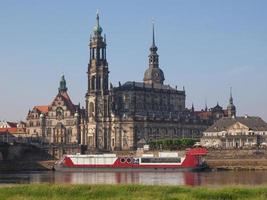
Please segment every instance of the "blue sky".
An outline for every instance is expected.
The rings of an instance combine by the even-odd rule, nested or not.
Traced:
[[[61,74],[65,74],[71,98],[76,103],[80,102],[84,106],[87,79],[86,72],[89,55],[88,46],[89,36],[95,23],[95,13],[98,8],[100,12],[100,22],[107,37],[107,55],[110,72],[110,80],[114,85],[129,80],[141,81],[148,64],[148,55],[151,42],[151,19],[155,18],[155,25],[156,43],[160,57],[160,65],[165,74],[165,83],[181,88],[185,85],[188,107],[193,103],[197,109],[203,109],[206,98],[209,107],[215,106],[218,101],[223,107],[227,106],[229,97],[229,87],[233,87],[234,101],[237,107],[238,115],[255,115],[260,116],[267,120],[267,24],[267,1],[253,0],[226,0],[222,1],[218,0],[170,0],[158,1],[152,0],[118,1],[78,1],[64,0],[28,1],[5,1],[1,0],[0,5],[0,88],[1,92],[0,105],[0,120],[25,120],[28,109],[36,105],[43,105],[50,104],[57,92],[58,84]]]

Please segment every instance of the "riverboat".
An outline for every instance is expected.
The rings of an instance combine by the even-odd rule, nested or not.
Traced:
[[[78,154],[74,155],[66,155],[59,161],[55,163],[54,169],[57,171],[83,171],[87,170],[94,171],[155,171],[153,170],[162,171],[188,171],[201,170],[205,167],[205,163],[203,157],[207,154],[207,150],[204,148],[195,148],[186,150],[185,156],[179,156],[177,152],[159,152],[157,156],[155,156],[152,154],[144,154],[140,157],[126,156],[118,156],[115,154],[94,154],[82,155]]]

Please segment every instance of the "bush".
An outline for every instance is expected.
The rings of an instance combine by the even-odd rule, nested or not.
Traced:
[[[149,144],[151,149],[154,150],[179,150],[188,148],[192,148],[196,142],[200,142],[199,141],[198,139],[187,138],[184,138],[180,139],[168,139],[152,141]]]

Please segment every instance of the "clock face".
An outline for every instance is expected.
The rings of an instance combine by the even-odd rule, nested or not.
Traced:
[[[159,77],[159,73],[157,71],[155,74],[154,72],[154,77]]]
[[[158,72],[154,72],[156,73],[153,73],[153,77],[156,81],[160,81],[160,74]]]

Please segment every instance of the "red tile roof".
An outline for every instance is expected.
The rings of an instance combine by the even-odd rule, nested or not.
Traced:
[[[35,106],[34,109],[36,109],[40,112],[44,113],[48,113],[49,106]]]
[[[14,128],[0,128],[0,133],[8,133],[6,132],[12,133],[16,133],[17,132],[17,128],[13,127]]]
[[[195,112],[197,115],[198,116],[202,119],[209,119],[212,115],[213,114],[209,111],[197,111]]]

